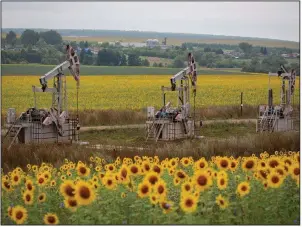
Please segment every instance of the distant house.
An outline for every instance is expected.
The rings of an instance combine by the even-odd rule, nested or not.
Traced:
[[[159,46],[159,41],[156,39],[149,39],[146,41],[147,47],[152,48],[158,46]]]

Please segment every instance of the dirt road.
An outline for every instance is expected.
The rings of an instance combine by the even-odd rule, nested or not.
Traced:
[[[81,132],[93,130],[111,130],[120,129],[139,128],[144,128],[145,126],[145,124],[133,124],[129,125],[121,125],[103,126],[93,126],[81,127],[80,130]],[[256,119],[226,119],[224,120],[208,120],[202,121],[203,125],[206,125],[216,123],[249,123],[249,122],[257,124],[256,123]]]

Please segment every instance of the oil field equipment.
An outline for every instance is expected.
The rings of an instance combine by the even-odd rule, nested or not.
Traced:
[[[280,70],[276,73],[269,73],[268,104],[269,105],[260,105],[258,111],[258,118],[256,128],[256,132],[272,132],[289,131],[294,129],[293,105],[294,99],[294,94],[296,75],[296,71],[292,69],[289,73],[282,64]],[[278,76],[281,80],[281,94],[280,98],[281,100],[281,104],[273,106],[273,91],[270,85],[271,76]]]
[[[9,108],[7,116],[7,131],[4,137],[3,142],[7,140],[9,141],[9,145],[8,149],[10,149],[13,143],[71,143],[78,140],[78,131],[80,127],[79,123],[78,112],[76,117],[71,118],[68,111],[67,100],[66,76],[63,73],[68,69],[73,76],[77,83],[76,87],[77,89],[77,108],[78,106],[78,92],[79,88],[80,66],[79,59],[72,47],[66,44],[67,60],[60,64],[40,78],[41,87],[32,86],[32,90],[34,93],[34,107],[29,109],[21,114],[17,119],[16,116],[16,110],[13,108]],[[38,109],[36,103],[36,92],[46,92],[52,94],[52,105],[50,109]],[[47,82],[53,79],[53,87],[51,88],[47,87]]]
[[[148,107],[147,111],[146,132],[147,130],[146,140],[172,140],[186,138],[194,136],[195,128],[195,108],[196,86],[197,79],[196,64],[193,56],[190,52],[188,55],[188,66],[176,74],[170,79],[171,87],[166,87],[162,86],[163,106],[160,110],[155,113],[154,107]],[[166,103],[165,96],[167,91],[173,91],[177,93],[178,99],[178,106],[173,108],[170,101]],[[194,106],[193,111],[191,111],[190,106],[191,95],[190,88],[193,92]]]

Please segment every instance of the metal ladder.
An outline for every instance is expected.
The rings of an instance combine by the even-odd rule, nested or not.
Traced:
[[[15,122],[15,123],[11,125],[6,133],[2,142],[3,144],[6,139],[11,140],[8,149],[9,151],[12,145],[16,140],[22,128],[22,125],[17,124],[17,122]]]
[[[148,132],[146,140],[147,142],[150,139],[155,139],[156,143],[158,141],[160,134],[162,131],[165,124],[166,123],[157,124],[155,119],[154,119],[152,124],[149,130],[148,131]],[[155,130],[155,132],[153,131],[154,127],[159,130]]]

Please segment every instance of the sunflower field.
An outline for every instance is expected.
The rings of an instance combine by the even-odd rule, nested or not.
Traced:
[[[134,76],[128,75],[105,76],[82,76],[81,79],[79,93],[79,109],[104,110],[110,109],[119,110],[138,110],[149,107],[147,106],[162,107],[163,101],[161,86],[170,86],[170,80],[171,76],[163,75],[138,75]],[[241,92],[243,92],[243,105],[258,105],[267,103],[268,75],[248,74],[245,75],[199,75],[197,84],[196,107],[240,105]],[[31,87],[33,85],[40,87],[39,76],[2,76],[2,113],[6,113],[8,108],[16,108],[17,112],[25,111],[29,108],[34,106],[34,94]],[[76,84],[72,76],[67,76],[68,107],[72,110],[77,108],[76,102],[77,98]],[[37,108],[50,108],[52,100],[52,95],[48,93],[37,93]],[[276,77],[271,78],[271,85],[273,89],[274,103],[280,103],[280,79]],[[166,100],[171,102],[173,106],[177,105],[177,95],[173,92],[166,92]],[[299,86],[296,86],[294,104],[299,104]],[[299,85],[299,78],[295,84]],[[49,87],[53,86],[49,81]]]
[[[66,159],[63,165],[57,168],[51,164],[43,163],[39,166],[27,164],[27,169],[23,170],[19,167],[6,174],[2,173],[2,224],[151,224],[299,224],[300,205],[299,201],[300,157],[299,152],[289,152],[284,153],[280,152],[270,155],[266,152],[260,154],[260,158],[253,155],[249,157],[226,157],[216,156],[208,160],[202,158],[195,160],[190,157],[165,159],[160,161],[158,157],[136,156],[132,159],[128,158],[121,158],[108,162],[99,157],[90,157],[90,163],[79,162],[75,163]]]

